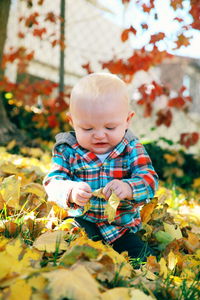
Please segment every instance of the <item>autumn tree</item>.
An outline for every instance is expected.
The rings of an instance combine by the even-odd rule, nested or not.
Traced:
[[[0,111],[0,144],[4,144],[13,139],[17,140],[18,142],[23,141],[25,137],[8,118],[6,112],[3,102],[2,92],[11,92],[16,100],[14,101],[22,102],[24,106],[27,105],[31,106],[37,104],[38,96],[44,95],[47,99],[54,89],[58,89],[56,98],[50,103],[43,102],[43,107],[47,109],[49,113],[47,121],[51,127],[55,126],[56,121],[53,115],[58,109],[66,109],[67,105],[64,101],[65,94],[64,91],[64,58],[65,38],[64,34],[65,0],[60,0],[60,15],[56,15],[51,11],[47,12],[43,17],[44,23],[40,24],[38,20],[40,16],[38,12],[31,9],[43,5],[44,0],[20,0],[26,4],[27,10],[30,8],[30,12],[27,16],[20,16],[18,22],[24,26],[24,32],[20,31],[18,33],[18,38],[24,40],[25,34],[29,34],[43,41],[43,36],[48,33],[48,24],[51,23],[60,25],[60,31],[51,34],[53,39],[49,41],[54,48],[57,44],[60,48],[60,65],[58,73],[59,81],[58,83],[52,82],[48,80],[38,80],[31,82],[27,76],[19,82],[11,83],[4,73],[7,63],[13,63],[17,62],[17,74],[25,74],[30,61],[34,58],[34,51],[32,51],[23,46],[13,48],[6,52],[4,51],[6,38],[9,11],[11,6],[11,1],[4,0],[0,2],[0,26],[1,30],[0,45],[0,64],[1,68],[0,79],[0,90],[1,94]]]
[[[142,34],[148,32],[149,38],[146,43],[139,49],[133,49],[132,55],[128,59],[120,58],[102,62],[102,68],[118,75],[128,83],[131,83],[136,73],[141,70],[147,71],[153,66],[160,65],[164,59],[173,57],[167,50],[160,47],[160,41],[166,42],[172,38],[162,31],[152,32],[151,27],[152,16],[156,20],[158,16],[156,9],[156,4],[157,0],[120,0],[127,10],[131,4],[135,4],[143,13],[146,17],[136,29],[132,23],[122,30],[121,37],[122,43],[133,37],[140,39]],[[169,88],[152,80],[150,93],[147,86],[144,84],[138,89],[141,97],[138,101],[138,105],[144,106],[144,117],[150,117],[154,109],[155,98],[165,94],[168,100],[166,107],[157,111],[157,117],[156,126],[163,124],[167,127],[170,127],[173,117],[173,108],[186,110],[192,99],[184,94],[185,87],[181,87],[176,97],[171,97]],[[191,37],[187,34],[191,29],[196,30],[200,30],[200,22],[199,18],[200,12],[200,4],[198,0],[162,0],[169,4],[175,13],[174,21],[179,25],[178,30],[173,33],[173,39],[174,49],[189,46]],[[40,23],[38,13],[33,11],[27,16],[21,16],[19,22],[23,23],[28,29],[30,33],[42,40],[47,33],[48,36],[48,22],[54,24],[61,23],[61,32],[60,36],[54,35],[53,40],[51,35],[51,42],[52,48],[60,44],[61,56],[60,75],[64,72],[63,64],[64,52],[64,15],[57,16],[52,12],[47,13],[44,18],[42,23]],[[42,82],[31,83],[25,78],[24,84],[16,83],[11,83],[8,78],[3,78],[3,72],[1,72],[0,85],[0,90],[6,91],[10,91],[14,94],[16,99],[20,99],[25,104],[31,105],[36,103],[39,95],[43,95],[50,96],[54,88],[59,86],[46,80]],[[18,61],[18,72],[24,72],[29,62],[34,57],[34,53],[24,47],[20,47],[11,51],[10,53],[4,53],[4,57],[2,57],[6,35],[6,29],[11,1],[3,0],[0,3],[0,12],[1,16],[0,20],[2,33],[0,39],[0,60],[1,66],[5,66],[7,62]],[[6,116],[6,113],[1,100],[0,107],[0,144],[13,138],[13,131],[16,135],[15,129]],[[55,118],[55,111],[63,110],[66,106],[63,93],[63,76],[62,79],[58,96],[47,109],[49,110],[48,120],[51,127],[58,126],[57,120]],[[199,134],[195,132],[190,134],[186,132],[181,137],[180,142],[188,146],[196,143],[199,138]],[[27,8],[32,7],[36,4],[42,6],[46,0],[26,0]],[[183,15],[186,4],[189,8],[187,13],[190,17],[190,22],[185,22]],[[92,69],[89,62],[83,66],[90,74]],[[83,0],[99,7],[97,0]],[[24,32],[18,32],[18,38],[23,39],[25,34]],[[61,5],[65,4],[65,0],[61,0]],[[62,12],[64,12],[64,6],[62,6]]]

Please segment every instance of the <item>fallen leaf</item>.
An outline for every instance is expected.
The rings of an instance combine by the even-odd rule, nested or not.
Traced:
[[[19,300],[19,296],[20,298],[20,300],[30,300],[31,298],[32,291],[30,286],[28,285],[24,279],[18,279],[17,281],[10,286],[10,291],[9,300]]]
[[[34,194],[43,199],[45,198],[46,194],[46,193],[42,185],[37,183],[32,182],[22,187],[21,190],[22,193],[30,193]]]
[[[179,239],[183,237],[180,229],[178,225],[174,224],[169,224],[164,222],[164,224],[163,222],[165,232],[169,234],[173,239]]]
[[[52,231],[54,232],[47,231],[49,232],[46,232],[41,235],[34,241],[33,246],[37,249],[41,251],[45,251],[49,253],[52,253],[58,251],[66,250],[68,246],[67,242],[64,241],[64,237],[66,236],[66,232],[64,231]]]
[[[85,267],[79,266],[72,270],[62,269],[58,269],[44,274],[44,277],[48,279],[49,283],[47,286],[47,289],[49,292],[50,299],[55,300],[59,300],[64,298],[80,300],[96,300],[100,298],[100,294],[98,288],[98,284],[95,280],[90,274]]]
[[[18,209],[20,208],[19,202],[20,196],[20,188],[21,184],[19,179],[15,175],[11,175],[11,176],[5,178],[1,184],[0,187],[0,191],[1,195],[8,206],[13,208]]]
[[[166,260],[162,257],[159,262],[160,268],[160,270],[159,275],[165,277],[163,278],[167,278],[168,272],[168,270],[166,264]]]
[[[178,260],[175,254],[171,251],[170,252],[168,255],[168,268],[172,271],[175,267],[178,261]]]
[[[141,210],[140,214],[141,216],[142,223],[148,223],[151,218],[151,214],[152,214],[154,210],[157,205],[158,201],[158,198],[153,198],[150,203],[145,204]]]

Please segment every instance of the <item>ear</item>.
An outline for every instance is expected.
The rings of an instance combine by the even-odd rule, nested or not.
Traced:
[[[127,121],[127,128],[129,126],[132,118],[134,117],[135,113],[134,111],[130,111],[128,114]]]
[[[66,114],[66,118],[70,125],[73,126],[73,123],[72,118],[70,112],[67,112]]]

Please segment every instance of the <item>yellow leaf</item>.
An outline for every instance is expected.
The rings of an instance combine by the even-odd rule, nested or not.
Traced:
[[[6,245],[4,252],[0,252],[0,260],[1,264],[0,273],[0,279],[2,279],[7,276],[7,275],[12,276],[12,274],[19,274],[24,272],[25,271],[32,270],[32,266],[33,264],[41,259],[41,253],[35,249],[25,248],[23,242],[18,238],[17,238],[12,241]]]
[[[84,207],[84,209],[83,214],[89,210],[92,205],[91,204],[89,200]]]
[[[183,237],[180,229],[178,225],[174,224],[170,224],[163,222],[165,232],[166,232],[174,239],[179,239]]]
[[[152,214],[154,210],[157,205],[158,202],[158,198],[153,198],[150,202],[144,205],[140,213],[141,215],[142,224],[143,223],[148,223],[151,218],[151,214]]]
[[[130,265],[122,254],[120,254],[114,250],[111,246],[107,245],[105,245],[100,241],[94,241],[88,238],[83,236],[74,241],[71,242],[70,247],[72,247],[75,245],[81,245],[90,246],[100,251],[101,253],[106,254],[112,259],[115,265],[115,271],[118,272],[120,268],[120,275],[125,277],[129,277],[131,275],[132,269],[131,265]]]
[[[38,291],[42,291],[45,288],[46,284],[46,279],[42,276],[39,274],[35,274],[29,278],[28,281],[29,286],[34,289]]]
[[[177,159],[175,155],[165,154],[164,157],[166,159],[167,163],[171,164],[172,163],[176,161]]]
[[[1,280],[7,276],[7,275],[11,273],[12,267],[15,263],[16,262],[14,258],[9,255],[9,254],[4,251],[2,252],[0,252],[0,265],[1,263],[0,270],[0,280]]]
[[[93,194],[92,192],[93,196],[99,197],[100,198],[104,198],[105,200],[105,196],[102,192],[103,189],[101,188],[99,189],[98,189],[94,191],[93,190]]]
[[[160,268],[160,270],[159,275],[165,277],[163,278],[167,278],[168,270],[167,268],[165,259],[162,257],[159,262]]]
[[[175,267],[178,261],[178,260],[175,254],[171,251],[170,252],[168,255],[168,268],[172,271]]]
[[[103,198],[105,199],[105,197],[103,193],[102,192],[103,189],[101,188],[99,189],[98,189],[94,191],[93,191],[92,195],[96,197]],[[89,200],[86,205],[85,204],[83,213],[84,214],[89,210],[92,205],[91,204]]]
[[[2,210],[4,208],[5,202],[0,192],[0,210]]]
[[[2,164],[1,164],[0,168],[3,173],[8,174],[18,174],[19,172],[19,168],[16,167],[16,165],[8,161],[6,162],[5,162]]]
[[[33,245],[35,248],[41,251],[45,251],[49,253],[52,253],[56,251],[57,249],[60,253],[60,251],[65,250],[67,249],[68,245],[64,240],[65,235],[66,237],[66,232],[64,231],[56,231],[52,232],[46,232],[38,237],[34,242]]]
[[[131,289],[131,300],[137,300],[135,299],[140,300],[152,300],[156,299],[152,297],[153,296],[147,295],[142,291],[138,289],[132,288]]]
[[[8,149],[6,150],[10,150],[14,148],[16,144],[16,140],[13,140],[9,142],[6,147]]]
[[[98,290],[98,284],[95,280],[90,274],[84,266],[79,266],[72,270],[63,269],[59,269],[44,274],[44,277],[50,281],[46,289],[50,291],[50,299],[55,300],[59,300],[63,298],[73,299],[80,300],[95,300],[100,299],[100,294]]]
[[[107,292],[102,293],[101,298],[101,300],[129,300],[131,299],[130,294],[130,290],[128,288],[122,287],[117,287],[106,291]]]
[[[195,178],[193,182],[193,187],[195,188],[199,188],[200,186],[200,177],[196,178]]]
[[[110,197],[109,196],[108,202],[105,208],[104,214],[107,215],[108,219],[109,224],[110,223],[114,220],[118,206],[120,202],[120,200],[118,196],[113,192],[112,193]]]
[[[200,242],[199,237],[195,234],[189,231],[187,232],[188,236],[187,238],[184,238],[184,243],[188,250],[192,253],[196,250],[200,248]]]
[[[0,192],[4,200],[9,207],[14,207],[12,208],[19,209],[20,207],[19,203],[20,193],[20,188],[21,184],[19,179],[14,175],[13,175],[4,179],[0,187]]]
[[[41,198],[45,198],[45,196],[46,194],[44,189],[42,185],[37,183],[32,182],[26,185],[21,188],[21,192],[26,193],[31,193],[36,195]]]
[[[20,300],[29,300],[31,296],[32,292],[31,287],[27,284],[25,280],[21,279],[18,279],[15,283],[10,286],[10,293],[9,300],[19,300],[20,297]]]

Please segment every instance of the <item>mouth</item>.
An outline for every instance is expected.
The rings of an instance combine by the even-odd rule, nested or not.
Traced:
[[[104,147],[108,145],[108,143],[104,143],[101,142],[97,143],[92,144],[96,147]]]

